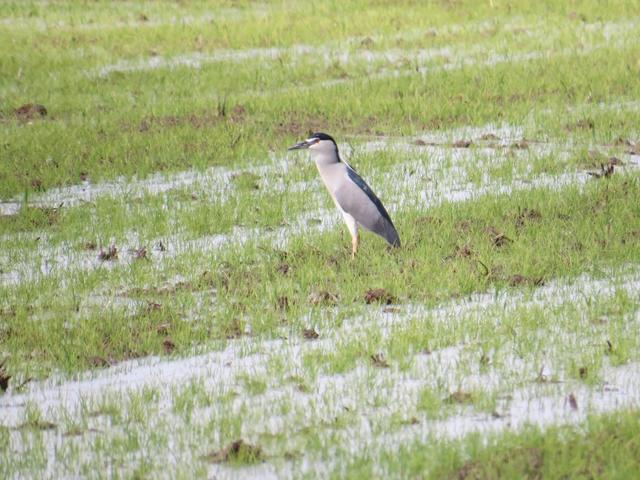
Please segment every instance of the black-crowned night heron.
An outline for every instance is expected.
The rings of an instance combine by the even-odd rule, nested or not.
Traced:
[[[323,133],[315,133],[308,139],[289,148],[288,150],[309,149],[311,158],[315,162],[322,179],[337,207],[343,216],[352,238],[352,257],[356,254],[359,243],[358,225],[381,236],[393,247],[400,247],[400,239],[391,219],[384,206],[372,190],[350,165],[341,160],[336,143],[332,137]]]

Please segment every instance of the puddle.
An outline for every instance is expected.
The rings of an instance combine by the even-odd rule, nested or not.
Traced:
[[[313,430],[321,441],[334,445],[326,459],[321,451],[305,453],[303,462],[266,463],[238,471],[218,464],[209,468],[219,476],[278,474],[330,471],[346,457],[395,451],[399,446],[445,438],[460,439],[473,432],[485,435],[506,430],[516,431],[529,424],[544,426],[585,421],[587,415],[640,406],[640,364],[635,363],[614,367],[605,364],[599,373],[604,382],[591,386],[566,377],[554,362],[561,358],[567,345],[575,349],[577,344],[565,341],[567,332],[560,331],[555,351],[551,346],[544,356],[543,371],[561,382],[535,382],[541,368],[535,358],[522,358],[514,352],[506,356],[498,367],[489,364],[483,372],[469,366],[477,354],[477,349],[468,349],[466,344],[454,345],[428,353],[409,353],[410,368],[399,371],[392,361],[389,368],[377,368],[365,361],[343,374],[319,373],[304,391],[286,379],[296,375],[306,379],[304,357],[312,351],[330,355],[347,342],[374,336],[390,337],[410,318],[426,321],[427,317],[447,325],[458,322],[473,322],[473,317],[494,319],[492,308],[510,315],[515,309],[538,306],[557,316],[561,305],[589,302],[596,298],[609,298],[622,289],[632,298],[640,296],[640,269],[631,265],[625,274],[615,276],[615,281],[582,275],[570,282],[555,280],[531,292],[505,291],[474,295],[430,308],[419,305],[398,305],[400,312],[385,313],[382,307],[368,307],[365,315],[352,317],[335,330],[321,326],[318,340],[308,341],[300,337],[262,341],[248,337],[232,341],[222,350],[179,359],[145,358],[124,362],[107,369],[82,373],[71,379],[56,374],[44,381],[26,384],[24,393],[8,392],[0,397],[0,418],[3,426],[14,427],[22,423],[28,406],[37,405],[46,420],[61,425],[66,418],[81,419],[108,400],[122,406],[125,415],[132,396],[155,392],[145,403],[145,424],[127,423],[128,428],[148,433],[147,424],[154,424],[154,431],[182,445],[180,453],[183,462],[195,462],[207,447],[229,440],[215,435],[202,444],[201,427],[218,419],[240,416],[243,420],[240,434],[246,441],[260,443],[260,437],[288,433],[278,441],[281,451],[299,451],[304,430]],[[462,403],[446,418],[435,420],[418,408],[420,393],[426,386],[440,391],[499,392],[494,414]],[[187,393],[194,383],[207,392],[208,406],[196,408],[187,424],[175,408],[182,391]],[[102,441],[119,435],[119,427],[100,416],[86,419],[90,428],[100,428]],[[267,383],[263,394],[243,395],[243,378],[256,378]],[[45,435],[50,459],[70,439],[54,433]],[[93,437],[85,434],[82,449],[84,459],[94,459]],[[13,451],[20,451],[24,437],[17,433],[10,439]],[[640,311],[629,324],[630,333],[638,329]],[[592,342],[593,332],[580,328],[579,334]],[[165,458],[164,446],[154,453],[154,458]],[[215,398],[238,392],[221,404]],[[332,427],[334,420],[345,417],[344,425]],[[577,408],[566,399],[573,393]],[[284,370],[273,371],[273,362]]]
[[[588,275],[581,275],[572,281],[554,280],[532,291],[506,290],[473,295],[431,308],[420,305],[395,305],[396,309],[390,312],[379,306],[368,307],[365,314],[346,319],[340,328],[321,332],[320,339],[310,342],[298,337],[282,340],[255,340],[249,337],[231,341],[224,350],[176,360],[169,360],[153,357],[124,362],[106,370],[86,373],[71,381],[56,375],[43,382],[29,384],[23,394],[10,393],[0,397],[0,418],[19,420],[18,411],[29,401],[34,401],[46,410],[56,405],[71,408],[94,395],[100,396],[109,391],[121,392],[148,387],[163,387],[186,382],[194,378],[207,378],[218,387],[224,389],[225,384],[233,384],[238,373],[255,374],[266,374],[266,359],[272,356],[281,356],[290,360],[290,370],[301,366],[302,355],[309,351],[333,352],[346,341],[376,332],[384,338],[395,334],[396,328],[405,325],[408,319],[429,320],[451,325],[492,314],[492,309],[500,310],[504,316],[512,315],[516,309],[540,307],[546,311],[553,311],[560,306],[587,303],[595,299],[612,298],[614,294],[624,291],[631,299],[640,296],[640,271],[634,266],[630,266],[625,274],[616,277],[615,282],[608,278],[595,279]],[[429,355],[420,354],[415,357],[413,371],[418,377],[428,378],[427,364],[452,364],[459,360],[462,345],[433,352]],[[352,383],[334,375],[319,378],[319,389],[331,391],[333,381]],[[640,369],[636,374],[640,382]],[[398,372],[388,378],[394,379]],[[455,386],[452,378],[450,387]],[[533,371],[539,372],[536,365]]]
[[[590,414],[640,407],[640,364],[634,363],[615,367],[605,364],[598,374],[604,381],[592,386],[567,378],[554,362],[561,361],[566,348],[575,350],[579,344],[568,340],[572,330],[540,333],[562,338],[544,354],[542,371],[560,382],[535,382],[542,368],[535,358],[522,358],[507,344],[503,346],[506,354],[495,368],[491,363],[483,371],[468,366],[477,364],[477,348],[468,349],[468,344],[453,345],[432,352],[408,354],[409,368],[400,371],[392,361],[388,368],[377,368],[371,363],[362,361],[344,374],[325,373],[323,361],[318,362],[319,374],[302,390],[290,378],[306,379],[305,356],[314,352],[330,354],[348,342],[369,339],[372,334],[387,338],[405,325],[408,318],[429,319],[448,325],[458,322],[473,323],[473,318],[497,319],[520,308],[539,306],[558,317],[558,326],[563,326],[561,306],[611,297],[622,289],[633,299],[640,294],[640,269],[630,265],[624,273],[599,280],[584,274],[570,282],[556,280],[531,292],[505,291],[473,295],[431,308],[418,305],[396,305],[399,311],[385,312],[383,307],[367,307],[366,313],[348,319],[337,329],[320,325],[320,338],[311,341],[297,335],[290,338],[262,341],[248,337],[230,341],[224,349],[177,359],[145,358],[123,362],[107,369],[82,373],[71,379],[56,374],[46,380],[25,385],[25,393],[8,392],[0,397],[0,423],[10,428],[22,424],[27,409],[36,404],[45,419],[59,425],[69,418],[85,419],[90,428],[99,428],[102,440],[119,437],[120,426],[112,424],[107,415],[90,416],[106,402],[120,404],[125,420],[132,397],[155,392],[145,403],[145,421],[126,421],[127,429],[147,437],[150,424],[156,434],[168,435],[179,447],[181,460],[191,465],[212,446],[229,442],[218,433],[202,442],[202,426],[230,417],[243,419],[240,434],[246,441],[260,443],[263,436],[287,435],[278,441],[283,451],[299,451],[305,431],[315,431],[321,441],[335,446],[327,452],[306,452],[302,461],[270,462],[239,470],[221,465],[210,466],[210,472],[222,478],[269,474],[331,473],[346,458],[392,452],[401,446],[438,439],[460,439],[473,432],[487,434],[518,430],[529,424],[544,426],[583,422]],[[443,392],[498,392],[494,413],[461,403],[446,418],[434,419],[417,407],[421,393],[427,387]],[[178,399],[195,384],[206,393],[208,406],[195,407],[187,423],[179,412]],[[43,433],[51,460],[70,439],[55,432]],[[244,393],[246,378],[265,381],[265,392],[253,395]],[[12,452],[26,448],[23,434],[11,433]],[[93,440],[78,444],[84,459],[94,458]],[[628,323],[629,333],[636,332],[640,321],[640,311]],[[154,448],[153,458],[165,458],[167,445]],[[578,335],[592,341],[593,331],[580,327]],[[566,399],[573,394],[575,406]],[[275,374],[272,365],[282,365]],[[345,422],[334,425],[342,417]]]
[[[49,207],[62,205],[63,207],[92,202],[98,198],[107,196],[111,197],[135,199],[148,195],[156,195],[177,189],[197,186],[203,190],[208,189],[218,195],[212,199],[223,199],[233,183],[231,180],[233,175],[239,172],[222,167],[213,167],[203,171],[189,170],[170,175],[160,174],[153,174],[143,179],[121,177],[109,182],[93,183],[89,181],[85,181],[79,184],[50,189],[44,192],[33,194],[29,205]],[[20,208],[21,203],[18,198],[11,202],[3,202],[0,208],[16,210]]]
[[[512,149],[507,147],[522,139],[523,128],[515,126],[490,124],[482,127],[465,127],[446,132],[427,132],[417,137],[427,145],[414,145],[416,137],[404,138],[394,137],[373,140],[352,146],[340,146],[347,158],[362,152],[391,151],[416,160],[402,161],[366,176],[391,213],[397,215],[404,209],[412,208],[423,211],[445,202],[462,202],[488,195],[507,195],[517,191],[539,188],[558,190],[571,186],[581,186],[594,180],[585,172],[568,172],[555,175],[535,173],[531,159],[553,153],[560,159],[571,154],[561,146],[541,142],[531,143],[528,149]],[[0,285],[14,285],[69,271],[86,271],[100,268],[113,269],[136,261],[135,251],[142,245],[147,245],[149,259],[161,262],[188,252],[216,252],[232,246],[241,246],[250,241],[265,241],[284,249],[292,236],[325,231],[341,224],[340,215],[334,210],[315,209],[289,219],[287,225],[271,228],[233,227],[232,232],[188,239],[180,231],[171,236],[142,241],[137,231],[128,232],[117,244],[119,253],[117,261],[103,262],[96,251],[80,251],[67,241],[51,247],[45,234],[40,234],[36,254],[26,243],[23,251],[31,253],[15,257],[16,251],[0,252],[0,259],[7,267],[0,277]],[[33,204],[44,206],[74,205],[107,196],[119,201],[151,195],[161,195],[176,189],[193,189],[212,193],[210,201],[226,201],[235,189],[233,176],[245,172],[260,175],[261,188],[256,195],[304,191],[309,193],[308,205],[324,205],[326,193],[318,178],[291,183],[284,180],[292,169],[314,169],[309,165],[303,165],[293,156],[271,155],[269,163],[237,170],[215,167],[202,172],[188,171],[172,175],[156,175],[127,183],[125,179],[99,184],[86,184],[54,189],[34,196]],[[489,169],[508,163],[513,166],[514,176],[508,182],[492,178]],[[636,170],[640,165],[637,156],[623,154],[619,156],[625,163],[620,172]],[[452,148],[451,142],[461,138],[474,141],[474,148]],[[469,167],[480,169],[473,179],[469,175]],[[161,243],[168,247],[165,252],[152,248]],[[18,238],[10,235],[4,239]],[[488,135],[493,140],[485,141]]]
[[[264,177],[260,192],[283,192],[287,186],[293,191],[304,191],[319,183],[314,180],[285,184],[284,178],[291,170],[308,168],[293,156],[271,153],[267,162],[239,169],[231,169],[224,167],[214,167],[201,171],[189,170],[171,174],[154,174],[142,179],[120,177],[111,182],[94,183],[87,181],[78,184],[50,189],[41,193],[34,193],[31,197],[30,205],[42,207],[61,208],[94,201],[103,197],[135,199],[150,195],[158,195],[176,190],[191,188],[200,192],[207,192],[207,200],[221,202],[227,200],[234,187],[233,177],[245,173],[255,174]],[[447,163],[464,166],[474,162],[477,156],[492,157],[490,164],[495,165],[495,148],[508,148],[524,138],[524,127],[505,124],[489,124],[477,127],[467,126],[444,131],[432,131],[409,137],[392,137],[378,138],[358,144],[354,148],[349,144],[340,144],[341,151],[347,158],[354,152],[370,152],[386,150],[422,153],[429,161],[430,169],[428,173],[433,175],[448,167]],[[510,155],[526,159],[530,155],[543,155],[572,147],[548,142],[526,140],[529,147],[525,150],[512,150]],[[17,214],[22,204],[21,199],[15,198],[9,201],[0,202],[0,216]],[[469,149],[452,147],[451,143],[462,139],[472,140],[474,148]],[[631,164],[640,164],[640,157],[624,154]],[[412,168],[419,164],[404,163],[396,165],[395,169]],[[448,171],[443,177],[455,177],[456,172]],[[568,155],[569,151],[559,151],[560,156]],[[415,145],[415,141],[423,141],[426,145]],[[486,140],[488,135],[494,135],[496,139]],[[351,137],[363,141],[365,137]],[[508,161],[503,156],[498,161]]]
[[[477,294],[430,308],[420,305],[397,305],[399,311],[385,312],[378,305],[344,322],[339,329],[324,328],[318,340],[309,341],[296,337],[264,341],[248,337],[231,341],[222,351],[210,352],[195,351],[190,358],[168,359],[155,357],[127,361],[104,370],[81,373],[72,378],[59,375],[26,385],[22,394],[11,390],[0,396],[0,424],[11,427],[20,425],[29,406],[38,406],[45,418],[61,425],[71,417],[100,427],[101,442],[119,438],[122,427],[103,414],[88,418],[105,399],[112,399],[128,409],[132,396],[148,391],[158,392],[144,403],[144,425],[127,422],[124,429],[138,431],[141,445],[154,445],[148,426],[153,425],[153,434],[166,435],[169,441],[152,449],[151,464],[196,464],[204,449],[223,441],[218,430],[203,442],[201,425],[234,416],[243,418],[241,435],[250,440],[266,435],[286,434],[280,441],[296,452],[302,448],[296,437],[305,427],[314,430],[330,457],[324,458],[323,448],[305,453],[301,461],[270,462],[242,469],[211,465],[209,473],[222,478],[314,475],[334,476],[344,459],[365,454],[372,458],[414,442],[428,442],[435,438],[461,438],[475,431],[483,434],[520,429],[529,424],[544,426],[585,421],[587,415],[640,406],[640,363],[614,367],[605,364],[599,373],[604,381],[594,387],[566,379],[556,362],[555,349],[550,347],[541,370],[547,376],[559,376],[564,382],[522,384],[522,378],[532,378],[542,367],[533,360],[505,354],[505,365],[480,373],[470,367],[465,343],[411,356],[407,371],[361,364],[344,374],[319,373],[304,392],[282,378],[305,372],[304,355],[316,352],[333,354],[350,340],[377,334],[383,339],[392,338],[408,319],[430,319],[452,327],[470,319],[498,318],[519,309],[538,307],[554,316],[559,306],[609,298],[622,289],[632,298],[640,296],[640,271],[634,265],[614,282],[583,275],[568,283],[558,279],[532,291],[499,291]],[[584,172],[534,176],[525,168],[525,175],[507,183],[492,180],[488,173],[471,182],[466,169],[471,162],[503,161],[494,148],[454,149],[440,145],[409,146],[410,138],[359,144],[355,150],[368,152],[391,149],[422,154],[425,159],[402,161],[375,175],[375,185],[394,214],[411,205],[427,209],[441,202],[458,202],[485,195],[539,187],[554,189],[583,184],[591,179]],[[213,191],[216,199],[224,201],[233,187],[232,176],[239,172],[219,167],[200,172],[189,171],[170,176],[157,175],[141,180],[118,179],[113,182],[62,187],[34,196],[34,205],[73,205],[103,197],[138,198],[190,187]],[[164,252],[149,252],[157,261],[192,251],[209,252],[261,238],[283,248],[291,235],[328,229],[342,222],[336,211],[314,210],[293,218],[288,226],[271,229],[236,228],[228,234],[186,239],[179,234],[164,240],[172,247]],[[139,235],[132,231],[120,247],[119,262],[98,261],[96,252],[74,252],[70,243],[48,248],[45,236],[36,255],[25,255],[15,270],[0,273],[0,286],[17,284],[68,271],[118,267],[133,261],[133,253],[124,253],[140,246]],[[397,425],[398,417],[407,420],[425,386],[453,391],[465,390],[508,391],[509,398],[499,398],[496,409],[498,416],[462,405],[449,418],[436,420],[419,413],[416,424]],[[204,63],[278,57],[292,49],[258,49],[195,54],[110,65],[104,76],[121,68],[144,69],[184,67],[200,68]],[[72,476],[55,459],[71,445],[80,465],[103,465],[93,437],[86,434],[78,444],[56,431],[41,433],[48,460],[46,476]],[[426,133],[419,138],[426,143],[476,139],[491,132],[502,149],[523,138],[523,128],[504,125]],[[197,409],[188,423],[176,412],[177,396],[188,389],[190,382],[200,382],[214,405]],[[510,55],[490,54],[484,59],[458,59],[440,69],[460,68],[474,62],[485,65],[542,58],[551,54],[542,51]],[[399,62],[407,52],[398,50],[347,53],[337,57],[343,62]],[[325,193],[318,179],[287,185],[280,180],[261,191],[308,191],[313,206]],[[615,24],[588,24],[578,28],[601,33],[607,41],[618,41],[618,34],[636,27],[637,21]],[[285,172],[294,165],[286,158],[274,157],[271,163],[241,170],[270,175]],[[7,442],[14,455],[31,452],[31,434],[11,431]],[[83,309],[111,301],[129,312],[141,307],[136,301],[95,295],[84,302]],[[529,155],[540,155],[557,150],[557,145],[531,144],[529,151],[513,151],[515,162],[526,163]],[[244,376],[262,379],[267,385],[265,393],[248,396],[240,379]],[[418,51],[420,63],[451,55],[449,48]],[[294,56],[324,51],[325,59],[335,57],[323,47],[294,46]],[[0,215],[17,214],[20,201],[0,203]],[[558,324],[559,340],[571,340],[575,334],[590,338],[590,332],[567,332]],[[416,71],[391,69],[376,73],[380,78],[412,74]],[[631,334],[637,332],[640,316],[637,311],[627,324]],[[217,398],[238,391],[233,400],[217,403]],[[348,419],[343,427],[331,423],[344,416]],[[428,74],[433,67],[421,66],[417,73]],[[284,367],[274,375],[272,360]],[[577,407],[566,400],[573,393]],[[103,28],[88,23],[78,28]],[[552,55],[576,53],[562,50]],[[389,472],[375,471],[382,478]]]
[[[602,33],[605,43],[589,43],[588,38],[582,38],[580,49],[570,48],[551,50],[558,33],[546,30],[546,25],[541,23],[539,31],[529,30],[530,43],[535,38],[549,45],[549,48],[526,52],[512,52],[512,46],[508,44],[497,45],[493,44],[422,49],[393,49],[379,50],[358,48],[351,51],[348,46],[354,40],[347,39],[338,43],[330,43],[319,46],[298,44],[286,47],[220,50],[207,53],[193,52],[170,57],[157,56],[133,60],[124,60],[86,73],[90,76],[106,77],[115,72],[126,73],[162,69],[187,68],[199,69],[208,64],[223,62],[240,62],[248,60],[274,60],[285,57],[292,63],[311,56],[329,65],[338,62],[343,65],[356,64],[398,65],[405,64],[410,60],[412,68],[401,70],[386,69],[367,72],[367,78],[382,78],[406,75],[425,74],[435,70],[451,70],[473,65],[493,66],[507,62],[521,62],[550,57],[575,54],[587,54],[599,48],[612,46],[612,41],[625,45],[619,36],[637,30],[638,20],[629,20],[620,22],[581,24],[576,29],[576,34],[593,36],[598,33]],[[423,65],[437,59],[447,62],[441,66],[429,66]],[[277,89],[267,93],[273,93],[283,90]],[[496,53],[500,51],[511,52],[506,54]],[[344,79],[346,83],[355,79]],[[329,82],[340,82],[336,79]]]
[[[511,64],[572,55],[586,56],[602,48],[622,47],[626,45],[624,39],[616,37],[615,42],[599,43],[581,42],[580,49],[570,48],[555,50],[550,44],[549,48],[526,52],[496,53],[497,46],[491,44],[488,48],[480,46],[467,47],[456,50],[451,48],[425,49],[412,51],[392,50],[377,53],[359,52],[345,55],[340,61],[344,64],[359,62],[368,67],[362,77],[335,78],[278,88],[248,91],[240,94],[240,98],[262,97],[291,92],[304,92],[361,82],[366,77],[369,81],[418,75],[425,76],[436,72],[451,71],[474,66],[492,67],[505,63]],[[626,33],[635,30],[637,22],[625,22],[616,25],[620,33]],[[339,57],[337,53],[330,54],[325,50],[317,55],[326,60],[336,61]],[[413,62],[414,57],[418,58],[410,68],[406,68],[407,57]],[[431,63],[436,60],[444,61],[444,64],[423,65],[425,63]],[[510,51],[508,46],[503,46],[503,50]],[[543,32],[548,37],[550,32]]]
[[[13,202],[9,201],[7,202],[0,202],[0,216],[4,216],[17,215],[21,207],[21,202]]]
[[[325,62],[338,60],[344,63],[355,61],[371,62],[381,60],[396,62],[401,59],[410,58],[422,61],[439,57],[452,55],[454,51],[447,47],[409,51],[398,49],[380,51],[367,49],[362,49],[362,42],[379,42],[379,41],[420,39],[427,35],[448,35],[463,32],[483,31],[497,26],[496,21],[483,21],[464,24],[453,24],[425,29],[417,29],[406,31],[393,35],[348,37],[336,42],[327,42],[320,45],[295,45],[279,48],[227,49],[207,53],[193,52],[171,57],[162,57],[158,56],[145,59],[123,61],[105,66],[92,73],[101,76],[107,76],[115,72],[129,72],[180,67],[201,68],[204,64],[226,61],[241,61],[253,59],[273,60],[283,56],[304,57],[312,54],[314,58],[323,58]],[[510,31],[523,28],[524,24],[522,17],[515,17],[499,25],[502,31]],[[357,49],[350,51],[348,46]]]

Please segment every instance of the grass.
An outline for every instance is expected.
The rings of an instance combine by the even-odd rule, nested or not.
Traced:
[[[637,469],[637,391],[640,231],[638,148],[640,113],[635,11],[629,2],[397,2],[283,2],[95,3],[90,10],[77,2],[5,2],[0,8],[0,209],[15,212],[0,216],[0,384],[9,387],[0,397],[0,476],[112,476],[192,478],[196,476],[455,477],[459,478],[596,476],[622,478]],[[307,157],[285,150],[311,131],[326,131],[337,138],[343,156],[364,176],[390,210],[404,246],[391,252],[377,237],[364,232],[358,257],[351,261],[349,236]],[[27,102],[45,105],[46,116],[16,113]],[[611,158],[619,158],[612,175],[600,177]]]
[[[383,464],[392,463],[393,467],[389,470],[404,477],[480,479],[485,478],[562,478],[568,476],[582,478],[624,478],[636,471],[639,445],[636,433],[638,426],[636,411],[630,411],[618,414],[591,418],[580,426],[553,427],[543,431],[531,426],[521,433],[510,433],[492,436],[487,440],[478,436],[472,436],[461,445],[443,442],[433,445],[426,452],[422,443],[412,446],[401,446],[399,452],[384,459]],[[377,473],[370,459],[357,458],[348,467],[345,476],[354,478]]]
[[[535,34],[525,40],[516,32],[464,30],[453,34],[466,59],[465,47],[480,39],[483,49],[476,65],[396,78],[375,78],[375,73],[385,69],[412,70],[401,60],[377,66],[355,56],[334,72],[334,63],[317,65],[317,55],[304,55],[294,61],[285,55],[272,60],[204,64],[193,76],[193,69],[183,68],[121,73],[102,78],[86,73],[115,59],[148,57],[151,50],[171,59],[172,51],[192,44],[181,37],[187,33],[192,38],[217,39],[216,27],[202,26],[141,29],[130,46],[140,50],[124,52],[109,30],[75,32],[73,28],[28,34],[6,23],[3,28],[7,46],[19,44],[17,37],[28,35],[22,50],[10,47],[3,57],[7,74],[0,88],[5,99],[3,143],[5,147],[0,195],[7,197],[27,191],[76,182],[83,175],[97,181],[124,174],[129,176],[231,163],[263,156],[271,149],[279,149],[312,128],[352,133],[379,131],[392,134],[503,120],[519,123],[532,108],[558,108],[565,102],[578,103],[637,98],[637,47],[621,32],[621,48],[607,43],[601,36],[583,29],[580,22],[566,21],[567,11],[554,12],[555,5],[540,6],[551,19],[541,26],[534,12],[523,11],[522,29],[531,24]],[[585,43],[599,45],[593,52],[553,55],[545,59],[485,66],[486,52],[502,52],[516,56],[519,50],[572,48],[583,35]],[[591,136],[606,143],[632,132],[638,118],[638,112],[617,116],[614,124],[594,120]],[[392,13],[386,8],[367,9],[367,15],[388,26],[399,20],[406,31],[424,28],[422,16],[399,9]],[[9,107],[29,102],[45,103],[51,113],[42,121],[26,122],[16,118]],[[442,41],[437,33],[431,41],[411,34],[400,44],[404,50],[451,44],[448,34]],[[279,34],[270,17],[269,34],[256,45],[255,38],[242,40],[242,49],[266,43],[290,47],[292,42]],[[328,88],[294,89],[277,93],[282,84],[304,87],[337,76],[351,81]],[[619,10],[591,5],[593,21],[624,18],[622,5]],[[428,6],[432,27],[452,16],[446,7]],[[537,123],[537,133],[558,136],[557,117]],[[334,32],[343,22],[338,22],[325,33],[336,40],[362,35],[359,31]],[[249,17],[244,25],[253,32],[267,26]],[[209,49],[233,47],[240,40],[224,45],[199,46],[205,56]],[[428,67],[446,65],[446,57],[427,61]],[[472,17],[485,8],[459,6],[457,12],[474,10]],[[344,9],[354,12],[355,3],[338,7],[329,19]],[[275,93],[247,97],[247,90]],[[72,44],[101,46],[87,51]],[[354,97],[356,101],[336,102],[331,99]],[[49,80],[51,70],[66,72]],[[308,40],[307,33],[296,40],[298,44]],[[225,73],[231,67],[236,73],[232,76]],[[367,24],[360,14],[358,25]],[[280,18],[274,6],[272,17]],[[82,15],[82,8],[70,8]],[[214,29],[201,34],[200,28]],[[448,59],[455,65],[460,59]]]
[[[503,196],[488,196],[476,201],[431,208],[428,219],[416,211],[407,211],[398,223],[406,248],[386,255],[380,241],[367,234],[361,256],[369,261],[349,261],[348,243],[337,229],[320,235],[312,241],[327,248],[310,247],[305,234],[295,235],[286,252],[261,241],[221,254],[184,253],[170,262],[158,277],[157,261],[140,259],[121,266],[116,260],[110,269],[98,268],[70,279],[65,271],[40,281],[37,290],[31,285],[7,288],[3,312],[6,330],[12,332],[4,346],[12,355],[10,363],[56,366],[71,370],[88,366],[96,356],[110,361],[162,352],[164,338],[169,335],[179,350],[188,350],[194,342],[213,341],[243,334],[248,327],[255,334],[271,336],[283,322],[299,332],[306,326],[299,323],[321,292],[323,305],[363,305],[367,290],[382,287],[403,302],[417,302],[428,305],[491,288],[505,289],[513,282],[531,285],[558,277],[570,277],[582,273],[586,264],[596,273],[611,265],[632,262],[640,253],[638,212],[630,200],[640,194],[638,180],[622,176],[587,185],[583,191],[570,188],[551,196],[546,189],[515,194],[506,203]],[[52,290],[60,275],[67,283],[63,291]],[[113,298],[105,310],[100,304],[104,298]],[[33,357],[47,338],[49,346]],[[97,295],[94,307],[87,299]],[[47,321],[35,320],[46,313]],[[204,319],[194,322],[193,314]],[[495,242],[502,234],[507,240]],[[72,321],[67,315],[76,312]]]

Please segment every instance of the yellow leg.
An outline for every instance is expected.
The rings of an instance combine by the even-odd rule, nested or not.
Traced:
[[[355,236],[352,236],[352,259],[355,258],[359,244],[359,234],[358,236],[357,232]]]
[[[358,225],[354,217],[347,213],[342,210],[343,217],[350,233],[352,238],[352,258],[355,258],[357,251],[359,243],[359,238]]]

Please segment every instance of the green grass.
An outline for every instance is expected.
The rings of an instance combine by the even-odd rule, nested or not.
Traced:
[[[572,187],[552,195],[545,189],[518,193],[509,197],[490,195],[476,201],[431,208],[427,219],[418,211],[406,211],[397,223],[405,245],[401,251],[386,253],[382,242],[365,232],[360,258],[350,261],[346,236],[338,229],[309,238],[302,233],[294,235],[286,252],[259,240],[221,253],[187,252],[160,266],[157,260],[133,260],[131,264],[103,261],[114,266],[80,273],[72,279],[65,270],[32,284],[3,288],[6,293],[2,308],[5,331],[11,332],[4,344],[11,357],[8,365],[57,366],[69,370],[86,367],[92,356],[116,360],[162,352],[164,338],[169,334],[179,350],[188,351],[193,343],[208,342],[242,334],[249,325],[253,334],[272,336],[283,322],[300,332],[305,325],[299,323],[309,309],[313,310],[315,292],[329,292],[324,304],[344,306],[363,305],[367,290],[383,287],[401,302],[416,302],[431,305],[474,292],[507,288],[519,275],[526,286],[560,277],[573,277],[585,272],[585,266],[597,275],[609,266],[633,262],[640,254],[640,215],[632,200],[640,194],[640,185],[636,179],[620,176],[602,182],[592,181],[582,192]],[[106,310],[98,305],[101,298],[113,298]],[[54,290],[60,278],[65,278],[66,289]],[[504,243],[495,243],[496,232],[507,237]],[[99,295],[95,306],[86,299]],[[194,324],[192,315],[204,318]],[[126,305],[133,301],[133,313]],[[36,320],[45,314],[46,321]],[[158,333],[158,325],[166,326]]]
[[[599,417],[589,405],[600,393],[613,403],[638,397],[633,385],[621,401],[618,382],[640,362],[637,328],[640,219],[637,143],[640,138],[638,18],[634,2],[361,2],[92,2],[3,2],[0,11],[0,197],[19,212],[0,216],[0,379],[10,386],[0,399],[0,477],[53,476],[197,477],[275,474],[336,477],[530,478],[589,477],[625,478],[637,470],[637,404],[623,403],[631,410]],[[392,251],[376,236],[363,232],[360,253],[351,261],[349,236],[306,155],[285,150],[312,130],[327,131],[338,140],[342,153],[376,191],[391,213],[404,247]],[[498,423],[517,410],[521,395],[534,406],[542,399],[561,399],[560,413],[587,415],[574,426],[560,426],[568,418],[559,414],[546,429],[529,427],[505,434]],[[23,118],[14,111],[28,102],[46,106],[45,117]],[[614,156],[625,162],[606,178],[588,177]],[[470,433],[446,441],[438,432],[449,425],[465,425]],[[498,433],[476,433],[493,421]],[[564,401],[575,394],[576,410]]]
[[[404,477],[417,478],[451,478],[472,479],[495,478],[626,478],[633,477],[637,471],[640,448],[637,435],[638,426],[637,411],[631,411],[591,418],[579,426],[554,427],[544,430],[530,426],[521,433],[510,433],[492,436],[487,440],[480,436],[472,436],[459,445],[453,442],[439,442],[426,449],[423,444],[401,446],[399,451],[385,457],[382,463],[389,466],[387,472]],[[373,465],[369,459],[356,458],[347,469],[345,476],[352,478],[359,478],[372,473]]]
[[[0,87],[4,100],[2,145],[5,160],[0,167],[0,195],[5,198],[30,190],[77,182],[82,174],[94,180],[111,179],[120,174],[145,176],[153,172],[234,164],[265,155],[270,148],[279,150],[311,129],[330,130],[341,136],[363,132],[406,133],[500,120],[518,123],[536,107],[564,112],[563,104],[638,98],[638,50],[634,43],[622,41],[634,31],[621,32],[622,47],[609,45],[601,35],[582,28],[580,21],[567,21],[568,12],[552,3],[537,7],[549,17],[541,26],[536,12],[522,8],[523,19],[515,20],[522,30],[531,29],[536,35],[523,38],[518,29],[479,31],[471,28],[440,38],[412,34],[398,46],[406,50],[454,45],[463,50],[470,45],[482,46],[478,64],[454,70],[436,70],[427,74],[378,79],[370,75],[383,69],[413,70],[403,60],[370,64],[356,56],[335,71],[335,63],[318,61],[317,55],[303,55],[293,63],[286,55],[272,59],[205,64],[198,70],[183,67],[117,74],[102,78],[86,73],[123,58],[149,58],[151,49],[171,58],[176,49],[190,51],[195,38],[224,39],[216,22],[201,25],[142,29],[124,28],[137,36],[129,43],[109,29],[20,30],[6,23],[0,30],[6,49],[2,66],[7,73]],[[398,8],[376,7],[359,14],[356,30],[337,19],[359,10],[356,3],[320,7],[312,22],[291,22],[282,31],[272,19],[295,18],[300,6],[272,7],[263,21],[248,16],[238,34],[251,36],[198,47],[203,55],[218,48],[251,48],[266,44],[280,46],[317,41],[311,32],[321,29],[339,45],[340,39],[360,36],[369,19],[383,37],[387,29],[398,22],[409,32],[425,27],[423,19],[428,18],[431,26],[446,25],[450,20],[463,23],[483,18],[481,11],[498,17],[503,5],[492,11],[488,5],[450,9],[446,4]],[[631,134],[638,120],[638,112],[617,113],[615,122],[595,119],[588,137],[604,143]],[[545,52],[571,49],[580,39],[598,46],[594,51],[553,54],[548,59],[483,66],[488,52],[515,55],[535,49]],[[29,124],[15,118],[11,110],[29,102],[44,103],[50,113],[46,118]],[[624,23],[626,6],[603,8],[592,3],[587,19],[594,22],[612,19]],[[538,123],[536,134],[564,136],[564,128],[557,129],[557,114]],[[283,85],[304,87],[347,75],[348,83],[331,87],[278,91]],[[70,7],[69,15],[87,15],[81,7]],[[427,66],[443,65],[442,57],[427,61]],[[363,50],[356,41],[348,50],[356,53]],[[428,10],[428,15],[420,15],[415,8]],[[304,35],[292,36],[297,29],[304,30]],[[262,95],[247,95],[248,89]],[[395,44],[376,48],[398,48]]]

